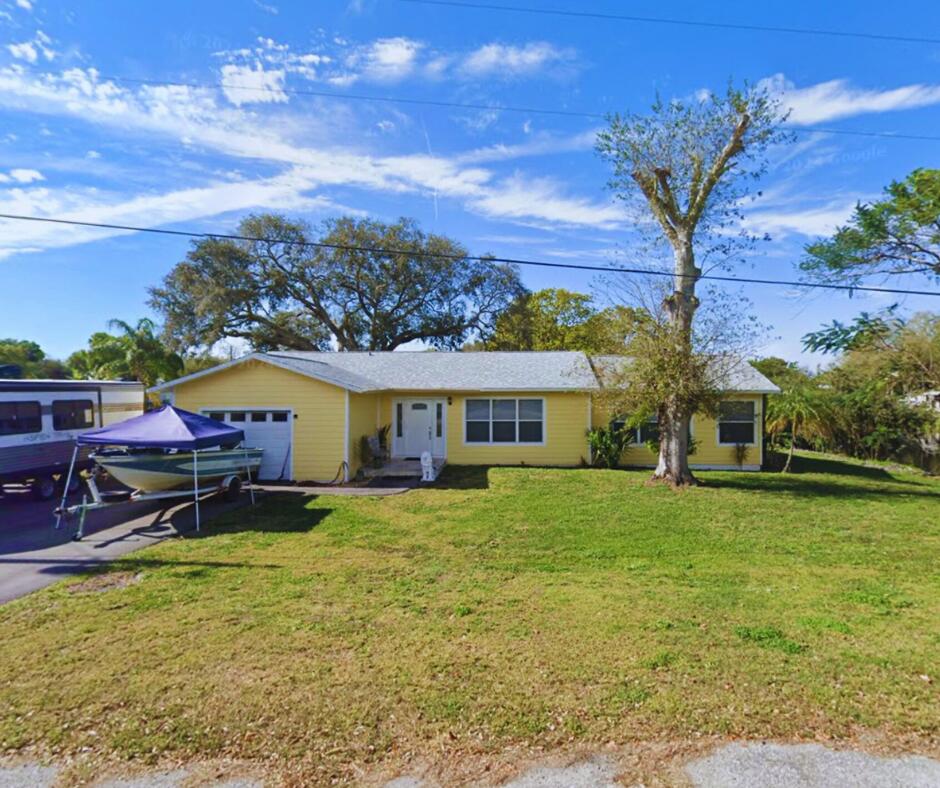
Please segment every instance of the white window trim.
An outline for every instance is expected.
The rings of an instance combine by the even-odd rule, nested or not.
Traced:
[[[633,439],[627,444],[627,447],[646,447],[646,442],[639,441],[641,425],[637,427],[630,427],[633,433],[635,439]],[[646,422],[655,421],[658,425],[658,419],[652,417]],[[610,423],[612,424],[621,420],[615,419]],[[690,420],[690,432],[693,432],[692,428]],[[626,428],[626,420],[624,420],[625,426]]]
[[[547,427],[548,419],[546,398],[537,396],[501,396],[497,395],[485,396],[474,395],[463,397],[462,430],[463,445],[468,447],[481,446],[509,447],[518,446],[545,446],[547,442]],[[473,441],[467,441],[467,400],[490,400],[490,435],[492,439],[492,400],[503,400],[514,400],[516,404],[516,434],[518,438],[519,409],[518,400],[539,400],[542,404],[542,440],[537,442],[529,441]],[[535,421],[530,419],[524,419],[521,421]]]
[[[754,441],[739,444],[751,447],[759,446],[758,431],[758,425],[760,422],[760,413],[757,403],[752,400],[722,400],[719,404],[719,409],[722,402],[750,402],[754,407],[754,414],[752,420],[722,420],[719,412],[715,422],[715,433],[716,445],[721,446],[737,446],[740,442],[725,442],[721,441],[721,432],[720,428],[723,423],[728,424],[745,424],[750,423],[753,427]]]

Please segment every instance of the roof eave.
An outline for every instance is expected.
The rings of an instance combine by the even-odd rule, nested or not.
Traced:
[[[358,393],[366,393],[376,389],[341,381],[326,375],[315,375],[308,371],[302,371],[281,362],[274,356],[262,353],[254,352],[222,364],[148,388],[147,393],[158,393],[225,370],[252,360],[260,361],[290,372]]]

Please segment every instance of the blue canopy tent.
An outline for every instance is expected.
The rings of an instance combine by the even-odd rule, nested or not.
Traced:
[[[173,449],[193,451],[228,444],[237,444],[245,438],[243,430],[167,404],[160,408],[114,424],[85,432],[78,436],[77,445],[115,446]]]
[[[170,405],[165,405],[157,409],[114,424],[85,432],[78,436],[66,480],[56,525],[58,527],[66,502],[67,494],[80,446],[117,446],[130,448],[169,449],[193,452],[193,490],[195,505],[196,531],[200,530],[198,466],[198,451],[227,445],[234,446],[244,440],[244,430]],[[255,502],[246,450],[246,469],[251,502]]]

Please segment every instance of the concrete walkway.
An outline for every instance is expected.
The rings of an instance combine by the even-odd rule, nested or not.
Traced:
[[[347,496],[383,497],[402,494],[422,485],[419,480],[396,479],[393,484],[389,479],[377,479],[368,484],[360,485],[284,485],[264,484],[256,485],[256,489],[272,493],[280,492],[299,493],[310,496],[330,495]]]

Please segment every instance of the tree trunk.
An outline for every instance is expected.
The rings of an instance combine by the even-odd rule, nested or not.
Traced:
[[[790,471],[792,460],[793,459],[795,443],[797,435],[797,429],[796,424],[794,421],[791,431],[791,440],[787,460],[781,472],[786,473]]]
[[[674,291],[663,303],[672,330],[670,336],[675,345],[674,350],[678,358],[691,358],[693,352],[692,343],[692,323],[698,300],[695,295],[695,284],[701,272],[695,265],[691,236],[685,233],[679,233],[674,243]],[[688,464],[688,437],[692,414],[684,403],[677,399],[667,398],[660,417],[660,457],[653,478],[678,486],[698,484]]]

